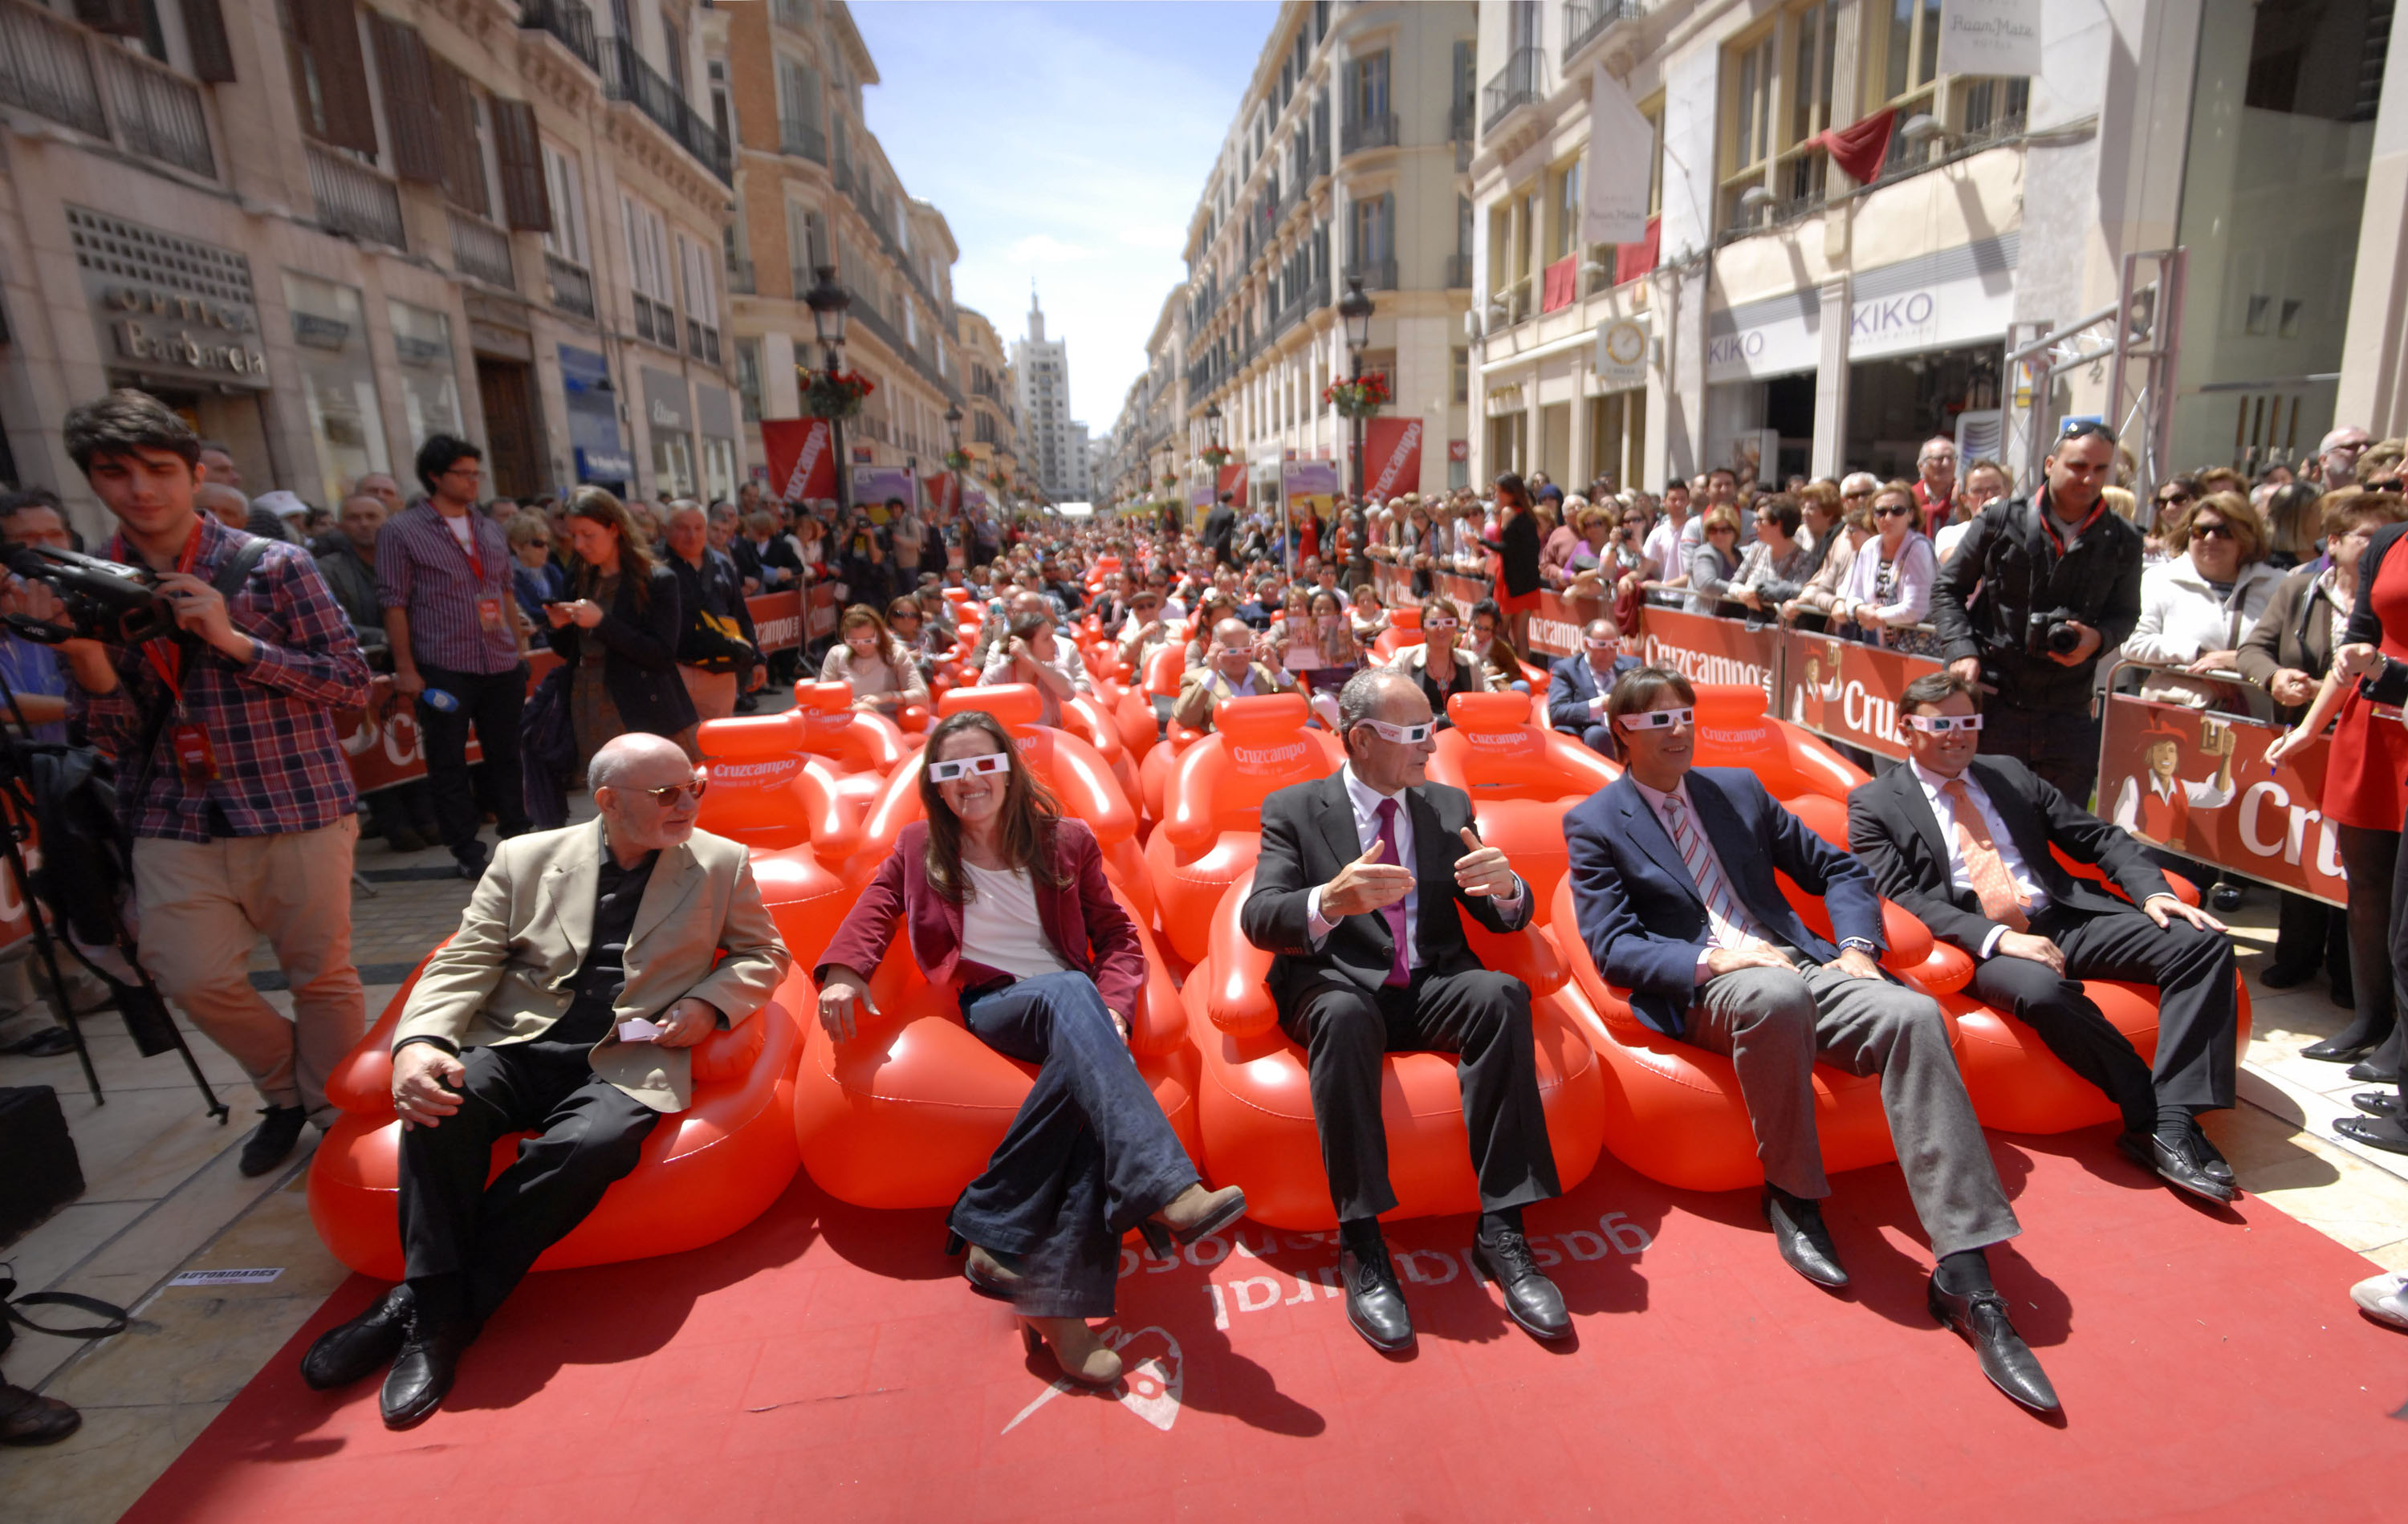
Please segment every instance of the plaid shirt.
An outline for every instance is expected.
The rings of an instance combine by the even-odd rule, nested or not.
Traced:
[[[411,656],[417,662],[451,671],[490,675],[514,670],[523,661],[513,623],[515,605],[511,557],[502,527],[486,515],[471,509],[466,515],[483,565],[480,580],[464,548],[436,508],[423,499],[396,515],[379,532],[375,567],[383,607],[405,609],[409,619]],[[477,607],[483,597],[494,599],[503,615],[499,629],[483,629]]]
[[[335,722],[335,711],[365,708],[370,692],[370,671],[347,621],[304,547],[273,543],[229,602],[231,623],[256,643],[253,660],[242,664],[195,640],[186,641],[180,677],[185,716],[207,729],[220,776],[211,784],[186,785],[172,757],[172,716],[162,725],[149,759],[133,759],[152,716],[175,700],[139,648],[109,647],[120,687],[105,695],[74,689],[70,711],[85,719],[93,744],[120,762],[120,818],[134,835],[201,842],[210,839],[207,807],[214,802],[236,836],[289,833],[323,828],[356,809],[356,790]],[[200,514],[200,544],[191,574],[207,583],[248,536]],[[102,552],[108,560],[141,564],[119,537]]]

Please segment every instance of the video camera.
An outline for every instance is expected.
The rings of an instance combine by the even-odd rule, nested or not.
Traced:
[[[20,544],[6,547],[6,566],[15,577],[50,585],[65,605],[70,626],[52,625],[18,615],[7,616],[7,626],[28,639],[51,646],[68,638],[89,638],[129,647],[173,634],[177,627],[171,605],[156,590],[152,572],[67,550]]]

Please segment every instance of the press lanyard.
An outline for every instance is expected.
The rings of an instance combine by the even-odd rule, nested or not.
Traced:
[[[465,510],[461,518],[467,520],[469,534],[465,543],[459,536],[451,533],[448,521],[444,525],[447,538],[458,546],[470,566],[478,587],[481,590],[484,583],[485,572],[480,551],[476,547],[476,525],[470,514]],[[439,521],[447,518],[436,510]]]
[[[2053,500],[2044,494],[2040,506],[2042,525],[2060,557],[2067,553],[2067,541],[2057,534],[2053,507]],[[2091,512],[2074,530],[2073,536],[2077,541],[2106,510],[2107,506],[2103,494]]]
[[[183,651],[180,641],[150,640],[140,648],[147,661],[171,691],[179,710],[182,708],[180,676]],[[191,575],[206,531],[196,520],[174,568],[177,574]],[[131,560],[121,534],[113,539],[108,549],[111,560],[125,563]]]

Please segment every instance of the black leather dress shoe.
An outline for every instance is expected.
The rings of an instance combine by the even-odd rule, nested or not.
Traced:
[[[1415,1339],[1407,1306],[1383,1243],[1369,1256],[1357,1256],[1352,1249],[1341,1247],[1340,1271],[1346,1289],[1346,1313],[1351,1325],[1374,1347],[1384,1353],[1398,1353],[1412,1348]]]
[[[2398,1118],[2388,1118],[2343,1117],[2335,1119],[2332,1125],[2336,1132],[2355,1142],[2396,1153],[2408,1154],[2408,1130]]]
[[[2209,1171],[2200,1147],[2206,1146],[2204,1136],[2195,1132],[2171,1138],[2165,1134],[2126,1132],[2116,1140],[2120,1150],[2178,1189],[2218,1204],[2229,1204],[2238,1193],[2229,1179],[2220,1180]]]
[[[2397,1121],[2401,1120],[2401,1114],[2399,1096],[2395,1092],[2381,1090],[2355,1092],[2350,1098],[2353,1105],[2361,1112],[2371,1117]]]
[[[307,1120],[307,1112],[300,1106],[270,1106],[262,1109],[262,1121],[245,1142],[236,1165],[241,1175],[253,1178],[273,1169],[291,1153]]]
[[[2239,885],[2229,883],[2217,883],[2212,890],[2209,897],[2211,909],[2221,911],[2229,911],[2240,908],[2243,901],[2243,891]]]
[[[410,1329],[381,1387],[380,1403],[382,1419],[388,1430],[410,1429],[433,1414],[452,1387],[461,1355],[477,1335],[477,1326],[465,1322],[452,1322],[430,1329],[422,1317],[413,1316]]]
[[[1762,1198],[1762,1211],[1774,1234],[1777,1247],[1783,1260],[1808,1280],[1826,1289],[1838,1289],[1850,1285],[1850,1277],[1838,1260],[1836,1249],[1815,1203],[1805,1202],[1793,1205],[1768,1190]]]
[[[2013,1327],[2004,1298],[1993,1289],[1960,1297],[1943,1289],[1935,1275],[1928,1288],[1928,1307],[1938,1321],[1967,1338],[1975,1347],[1985,1376],[2014,1401],[2037,1413],[2058,1413],[2061,1404],[2037,1359]]]
[[[299,1368],[307,1385],[317,1390],[328,1390],[349,1385],[388,1366],[402,1346],[415,1303],[407,1282],[394,1286],[361,1315],[322,1333],[306,1352]]]
[[[1471,1253],[1477,1271],[1499,1286],[1509,1316],[1528,1333],[1542,1341],[1559,1340],[1571,1334],[1571,1324],[1558,1289],[1534,1266],[1526,1237],[1519,1232],[1508,1230],[1492,1238],[1476,1234]]]
[[[2311,963],[2292,964],[2278,962],[2271,965],[2258,976],[2258,982],[2261,987],[2279,990],[2288,990],[2303,984],[2315,974],[2315,966]]]

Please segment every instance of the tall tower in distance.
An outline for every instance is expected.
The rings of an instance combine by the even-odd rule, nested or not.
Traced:
[[[1030,463],[1047,495],[1056,503],[1086,500],[1090,478],[1085,450],[1073,441],[1083,431],[1070,417],[1066,342],[1047,339],[1044,316],[1033,283],[1026,338],[1012,344],[1012,366],[1025,441]]]

